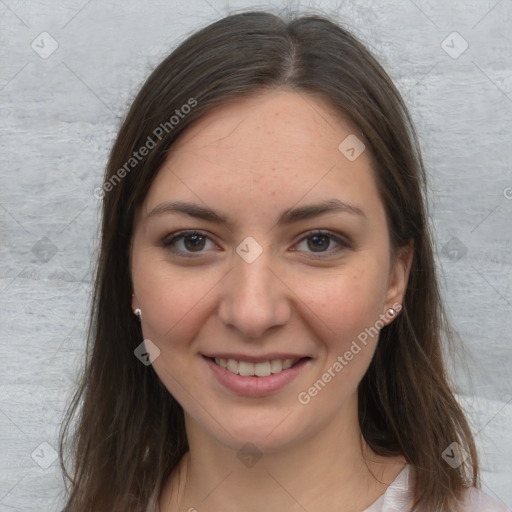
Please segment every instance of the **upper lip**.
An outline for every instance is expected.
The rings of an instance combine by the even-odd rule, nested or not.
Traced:
[[[296,360],[304,358],[309,356],[302,355],[298,354],[282,353],[271,353],[257,356],[244,354],[223,352],[221,353],[202,353],[202,355],[209,358],[220,359],[230,359],[252,363],[256,363],[263,362],[271,360],[282,360],[291,359]]]

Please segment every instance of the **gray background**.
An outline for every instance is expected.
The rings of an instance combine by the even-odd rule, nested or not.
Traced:
[[[303,12],[331,14],[360,37],[380,59],[404,95],[416,121],[431,179],[433,222],[437,238],[437,255],[450,314],[470,353],[471,381],[456,362],[452,371],[475,432],[483,466],[484,490],[512,507],[512,466],[511,313],[512,107],[512,0],[446,1],[276,2],[264,3],[194,0],[184,2],[88,1],[42,1],[0,0],[1,59],[0,80],[2,149],[0,187],[0,394],[0,511],[57,511],[62,500],[61,475],[55,453],[59,424],[76,380],[83,352],[92,263],[97,250],[98,201],[92,193],[99,186],[112,140],[131,100],[152,68],[191,32],[227,14],[246,8],[299,9]],[[58,48],[50,54],[52,37]]]

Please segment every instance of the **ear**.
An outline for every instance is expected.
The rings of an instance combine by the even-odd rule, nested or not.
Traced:
[[[132,310],[139,308],[139,304],[137,299],[133,293],[132,295]]]
[[[402,306],[407,287],[410,272],[412,265],[414,253],[414,243],[412,239],[408,244],[398,249],[397,253],[391,267],[390,272],[385,307],[386,309],[391,308],[396,309],[397,305]]]

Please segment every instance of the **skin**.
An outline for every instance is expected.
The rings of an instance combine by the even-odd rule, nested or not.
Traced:
[[[158,503],[162,512],[181,510],[214,511],[338,511],[341,502],[345,511],[362,511],[377,499],[405,465],[403,458],[377,457],[362,440],[357,417],[357,387],[369,365],[378,339],[374,336],[306,405],[298,401],[298,394],[308,390],[347,351],[363,330],[375,325],[387,309],[402,303],[412,260],[410,247],[392,256],[384,208],[377,189],[368,149],[352,162],[337,149],[341,141],[358,130],[340,117],[321,99],[309,94],[280,89],[235,101],[203,117],[183,134],[157,175],[135,220],[132,249],[133,308],[142,308],[144,339],[150,339],[161,351],[152,365],[167,389],[183,406],[190,449],[168,480]],[[295,379],[278,392],[259,398],[239,396],[221,386],[200,354],[226,351],[255,355],[273,352],[294,353],[312,357]],[[283,227],[274,224],[281,211],[333,198],[360,208],[364,215],[333,211]],[[159,204],[173,200],[189,201],[221,211],[234,224],[230,227],[178,213],[168,212],[147,216]],[[200,240],[198,250],[190,238],[177,241],[174,248],[194,257],[181,256],[162,246],[170,234],[186,229],[199,230],[208,237]],[[262,254],[249,264],[235,250],[248,235],[262,247]],[[250,468],[237,457],[237,451],[248,442],[256,446],[262,457]],[[316,229],[332,232],[315,246],[309,232]],[[338,243],[333,235],[349,241],[347,247]]]

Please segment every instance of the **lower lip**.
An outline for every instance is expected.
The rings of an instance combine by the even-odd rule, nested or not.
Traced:
[[[261,397],[279,391],[292,381],[307,364],[311,362],[311,359],[303,359],[294,366],[279,373],[270,375],[265,377],[249,376],[242,376],[233,373],[218,365],[213,361],[203,356],[203,358],[210,367],[218,381],[225,387],[236,394],[253,397]]]

